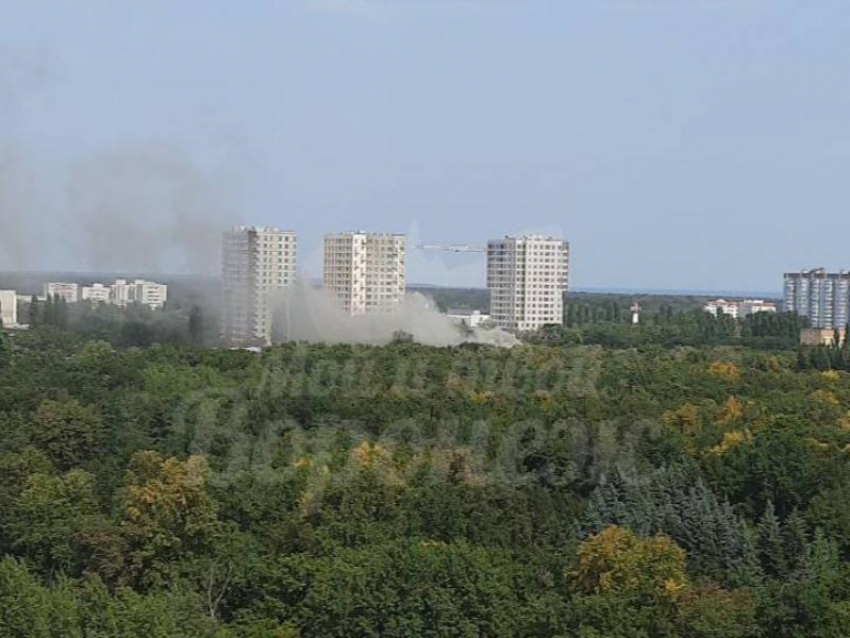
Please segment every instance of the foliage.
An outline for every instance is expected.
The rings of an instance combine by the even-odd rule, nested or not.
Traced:
[[[791,338],[787,317],[736,325],[657,305],[637,329],[625,317],[567,328],[549,327],[511,350],[478,345],[426,348],[401,335],[386,347],[286,343],[260,353],[203,348],[164,338],[156,318],[128,313],[78,331],[74,313],[101,313],[81,306],[70,313],[68,329],[48,324],[4,337],[0,380],[0,636],[439,636],[709,638],[844,636],[850,617],[850,521],[845,504],[850,495],[850,374],[832,364],[823,369],[800,364],[797,348],[760,340]],[[115,327],[138,320],[153,330],[152,346],[138,347],[140,333]]]

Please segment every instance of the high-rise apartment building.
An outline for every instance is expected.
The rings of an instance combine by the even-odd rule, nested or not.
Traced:
[[[567,242],[557,238],[532,235],[488,241],[487,252],[487,284],[491,297],[491,319],[497,325],[506,329],[518,331],[534,330],[546,324],[563,324],[563,297],[568,285],[569,263],[569,246]]]
[[[64,299],[66,303],[75,303],[79,301],[79,285],[76,283],[52,282],[44,285],[44,293],[45,297],[50,297],[54,299],[59,298]]]
[[[226,343],[242,343],[254,341],[270,342],[272,327],[272,294],[294,281],[296,273],[297,249],[297,238],[296,233],[269,227],[254,227],[238,226],[225,233],[223,239],[222,337]]]
[[[343,311],[351,315],[394,312],[403,302],[406,289],[406,237],[401,234],[346,232],[326,235],[324,241],[324,287],[338,302]]]
[[[17,325],[17,304],[18,296],[14,290],[0,290],[0,322],[7,327]]]
[[[850,272],[828,273],[823,267],[811,270],[784,274],[783,310],[809,317],[810,325],[814,328],[843,328],[848,322],[850,315],[850,298],[847,293],[850,289]]]

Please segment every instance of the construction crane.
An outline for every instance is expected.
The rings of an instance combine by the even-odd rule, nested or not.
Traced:
[[[414,247],[418,250],[433,252],[469,253],[486,253],[486,247],[478,246],[472,246],[464,244],[418,244]]]

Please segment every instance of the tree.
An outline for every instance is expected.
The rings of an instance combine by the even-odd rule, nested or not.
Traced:
[[[758,545],[762,563],[765,573],[772,577],[781,577],[787,573],[786,549],[779,520],[777,519],[773,503],[769,501],[764,514],[758,526]]]
[[[9,351],[8,338],[2,330],[2,319],[0,319],[0,371],[3,368],[9,356]]]
[[[32,474],[17,502],[9,525],[15,539],[14,547],[44,574],[54,575],[61,571],[73,576],[81,573],[84,563],[82,536],[89,529],[96,525],[99,519],[99,511],[96,497],[94,476],[81,470],[72,470],[65,475],[56,477],[43,474]]]
[[[710,584],[694,586],[686,575],[685,552],[665,536],[641,538],[625,528],[611,527],[581,544],[577,551],[577,566],[569,573],[579,595],[574,600],[575,623],[585,630],[592,627],[591,633],[578,633],[582,636],[663,637],[686,636],[690,638],[755,638],[760,634],[755,619],[753,602],[745,592],[724,590]]]
[[[153,343],[154,337],[154,332],[151,326],[141,321],[131,320],[122,324],[120,332],[120,342],[122,346],[139,347],[148,347]]]
[[[95,406],[84,406],[74,399],[66,401],[44,400],[38,407],[32,419],[30,437],[34,445],[45,452],[54,464],[61,470],[67,470],[82,465],[100,452],[100,446],[104,433],[104,428],[101,416]]]
[[[31,329],[37,328],[40,324],[41,313],[37,296],[33,294],[30,300],[29,311],[29,325]]]
[[[59,328],[66,329],[68,328],[69,320],[69,316],[67,304],[65,298],[57,295],[54,300],[54,325]]]
[[[132,457],[125,481],[122,529],[128,544],[127,564],[132,582],[149,585],[160,580],[172,569],[178,569],[180,560],[188,560],[208,552],[219,530],[216,504],[207,491],[209,467],[204,457],[192,456],[183,462],[175,458],[164,458],[156,452],[138,452]]]
[[[53,326],[55,325],[55,318],[53,296],[51,295],[47,295],[43,304],[42,309],[41,323],[44,325]]]
[[[204,326],[202,309],[197,304],[191,308],[188,323],[188,327],[190,342],[196,345],[203,345],[204,341]]]
[[[577,551],[577,565],[571,575],[579,591],[586,595],[621,594],[644,603],[674,602],[688,584],[685,568],[685,552],[668,538],[660,535],[647,539],[641,539],[627,529],[612,526],[581,544]]]

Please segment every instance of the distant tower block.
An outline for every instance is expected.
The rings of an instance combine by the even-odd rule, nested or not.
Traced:
[[[631,321],[633,325],[638,325],[640,321],[640,315],[641,307],[639,301],[635,300],[631,307],[632,317]]]

